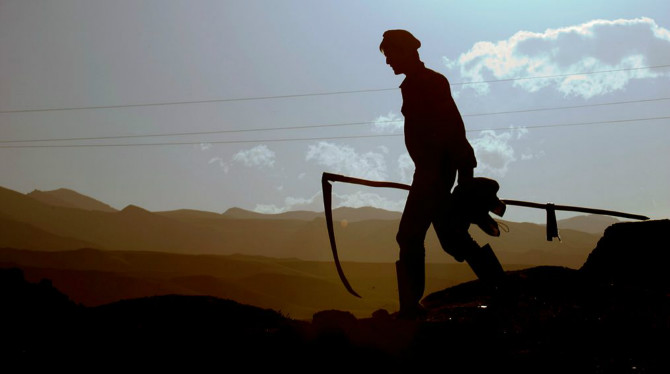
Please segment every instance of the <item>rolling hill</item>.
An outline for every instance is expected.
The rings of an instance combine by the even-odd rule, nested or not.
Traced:
[[[390,263],[365,263],[345,262],[343,265],[350,281],[363,297],[359,299],[349,295],[342,286],[332,263],[249,256],[193,255],[138,251],[107,251],[92,249],[52,252],[6,249],[0,249],[0,268],[18,267],[22,269],[27,279],[34,282],[46,278],[75,302],[87,306],[95,306],[130,298],[175,294],[188,295],[205,295],[231,299],[247,304],[273,309],[300,319],[309,318],[319,310],[338,309],[348,310],[358,316],[368,316],[374,311],[381,308],[397,310],[397,295],[394,264]],[[426,272],[427,293],[475,279],[474,275],[466,264],[428,264]],[[507,267],[514,270],[520,267]]]
[[[113,250],[149,251],[190,254],[240,254],[282,258],[294,258],[312,261],[332,261],[323,215],[317,212],[288,212],[281,215],[266,215],[235,209],[222,214],[190,210],[163,212],[151,212],[136,206],[129,206],[120,211],[109,212],[81,209],[48,204],[26,195],[0,187],[0,216],[4,222],[0,227],[0,247],[46,250],[76,249],[86,247]],[[505,222],[510,229],[498,238],[489,237],[474,226],[471,230],[476,240],[482,244],[490,243],[504,264],[552,265],[580,267],[597,242],[599,235],[568,229],[560,230],[563,241],[546,242],[543,225],[528,223]],[[395,262],[397,255],[397,245],[394,241],[400,213],[368,208],[337,208],[334,213],[336,223],[346,220],[346,224],[336,224],[336,235],[342,259],[359,262]],[[432,229],[426,241],[428,262],[454,263],[453,259],[442,252]]]
[[[106,204],[90,197],[81,194],[75,191],[63,188],[50,191],[43,191],[35,190],[27,194],[27,196],[49,205],[87,210],[107,212],[115,212],[117,210]]]
[[[243,256],[206,256],[89,250],[38,253],[24,250],[0,250],[0,262],[7,260],[35,266],[53,264],[53,269],[28,268],[28,272],[43,271],[69,279],[70,284],[104,293],[116,289],[127,289],[129,298],[96,306],[81,305],[60,287],[69,283],[53,277],[41,278],[18,268],[0,269],[0,290],[5,318],[0,320],[3,336],[0,346],[7,367],[84,367],[144,367],[174,369],[178,364],[186,368],[241,368],[249,372],[276,371],[342,373],[405,373],[418,371],[548,373],[668,373],[668,319],[670,278],[664,270],[669,258],[668,252],[657,250],[665,245],[669,219],[636,223],[621,223],[608,228],[584,266],[578,270],[552,266],[541,266],[509,271],[498,287],[476,280],[428,292],[422,301],[427,317],[412,321],[394,318],[392,307],[357,316],[346,308],[332,310],[328,298],[337,299],[337,292],[329,288],[327,280],[316,276],[322,263]],[[327,308],[299,320],[283,309],[274,310],[229,299],[247,295],[247,300],[283,299],[297,307],[321,292],[322,298],[313,306]],[[384,274],[383,264],[350,264],[367,277]],[[146,290],[162,288],[167,294],[136,296]],[[264,284],[267,294],[248,291]],[[136,275],[143,269],[154,276],[142,278]],[[211,294],[188,293],[197,287]],[[242,277],[243,282],[233,283],[230,276]],[[442,265],[455,272],[458,265]],[[193,270],[210,275],[192,275]],[[69,359],[75,352],[76,364]],[[638,256],[631,256],[632,247]]]

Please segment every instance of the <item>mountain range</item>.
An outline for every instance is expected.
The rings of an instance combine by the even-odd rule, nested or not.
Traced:
[[[125,251],[150,251],[189,254],[215,254],[224,255],[239,254],[280,258],[292,258],[309,261],[331,261],[332,257],[328,240],[323,212],[297,211],[278,214],[262,214],[234,208],[222,213],[184,209],[171,211],[151,212],[132,204],[119,211],[104,203],[70,190],[38,191],[25,194],[0,187],[0,247],[46,251],[88,248]],[[582,265],[605,228],[617,220],[611,218],[583,216],[559,221],[562,241],[546,242],[544,228],[541,224],[500,221],[509,229],[497,238],[488,236],[473,225],[471,232],[479,244],[490,243],[504,264],[555,265],[577,268]],[[341,258],[348,261],[361,262],[395,262],[397,255],[396,232],[400,213],[369,208],[338,208],[334,210],[335,230]],[[427,261],[433,263],[454,263],[453,259],[441,251],[436,236],[431,228],[426,241]]]

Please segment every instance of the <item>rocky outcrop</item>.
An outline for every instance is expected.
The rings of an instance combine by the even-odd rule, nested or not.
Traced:
[[[608,227],[580,271],[591,279],[599,282],[661,291],[670,293],[670,245],[668,235],[670,231],[670,220],[660,220],[637,222],[618,223]]]

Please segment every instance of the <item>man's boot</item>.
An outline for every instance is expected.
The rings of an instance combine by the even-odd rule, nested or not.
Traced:
[[[505,272],[495,254],[489,244],[487,244],[482,247],[472,248],[467,255],[466,260],[478,278],[487,283],[493,284],[495,286],[499,285],[505,275]]]
[[[425,310],[420,306],[419,302],[423,296],[425,285],[425,263],[413,264],[416,266],[409,266],[405,261],[396,261],[396,269],[400,309],[398,315],[399,319],[413,320],[421,318],[425,315]]]

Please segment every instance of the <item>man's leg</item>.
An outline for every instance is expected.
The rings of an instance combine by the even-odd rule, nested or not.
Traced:
[[[425,253],[424,240],[434,214],[435,203],[431,192],[435,187],[435,178],[424,177],[419,173],[415,173],[412,187],[409,193],[400,223],[399,229],[396,239],[400,248],[399,260],[396,264],[401,317],[414,318],[421,310],[419,303],[423,295],[425,286]]]
[[[455,200],[455,196],[450,193],[452,187],[456,177],[456,170],[451,170],[447,169],[442,171],[444,180],[448,187],[444,188],[444,192],[436,194],[435,199],[437,206],[433,218],[432,223],[442,247],[444,251],[453,256],[456,260],[460,262],[464,261],[468,253],[474,248],[480,248],[469,233],[470,222],[464,213],[462,204]],[[471,169],[458,170],[458,181],[459,185],[471,182],[473,173]]]

